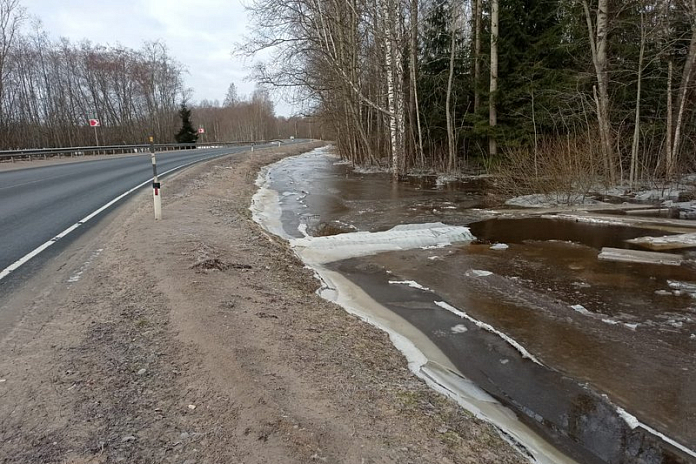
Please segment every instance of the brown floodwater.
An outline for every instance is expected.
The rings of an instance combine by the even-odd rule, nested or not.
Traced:
[[[486,219],[485,208],[497,205],[486,180],[476,179],[440,184],[433,178],[412,178],[395,184],[387,174],[361,174],[329,155],[306,155],[281,162],[269,173],[270,185],[280,196],[283,229],[291,237],[326,235],[356,231],[382,231],[399,224],[438,222],[469,226],[477,241],[443,248],[392,252],[341,261],[329,265],[365,290],[376,301],[401,316],[428,336],[464,375],[518,414],[521,419],[578,462],[667,464],[696,461],[688,451],[696,448],[696,271],[688,267],[607,262],[596,259],[602,247],[631,248],[624,240],[665,232],[622,226],[581,223],[552,218]],[[524,357],[501,337],[435,304],[443,301],[516,340],[539,360],[538,364]],[[648,427],[631,428],[619,411],[619,406]],[[414,280],[426,290],[393,283]],[[660,438],[657,433],[682,447],[682,451]],[[505,243],[506,249],[493,250],[490,245]]]

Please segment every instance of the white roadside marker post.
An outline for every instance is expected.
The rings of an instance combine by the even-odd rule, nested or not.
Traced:
[[[157,172],[156,159],[154,145],[154,139],[151,135],[150,140],[150,148],[151,158],[153,170],[153,189],[154,207],[155,219],[159,221],[162,217],[161,204],[161,185],[159,182]]]

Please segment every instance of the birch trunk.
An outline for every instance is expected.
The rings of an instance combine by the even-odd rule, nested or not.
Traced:
[[[681,82],[678,93],[677,106],[678,106],[676,124],[675,123],[673,146],[671,150],[672,155],[670,161],[667,165],[667,176],[672,177],[675,173],[679,155],[681,140],[681,135],[686,104],[689,94],[689,90],[696,59],[696,21],[693,17],[696,13],[696,0],[691,0],[691,12],[692,17],[691,22],[692,35],[689,49],[686,61],[683,70]]]
[[[418,5],[418,0],[411,0],[410,7],[411,28],[410,47],[411,56],[410,54],[411,106],[411,116],[410,120],[411,132],[413,132],[414,120],[417,133],[417,141],[413,141],[416,146],[416,156],[419,160],[421,167],[425,167],[425,163],[423,147],[422,132],[419,108],[417,84],[417,77],[418,61],[417,57],[418,31],[418,18],[419,14]]]
[[[597,88],[595,92],[597,115],[604,166],[612,183],[616,181],[614,154],[609,111],[608,78],[607,48],[608,28],[608,0],[599,0],[597,13],[596,30],[592,23],[592,19],[587,0],[582,0],[587,23],[593,62],[595,68],[597,83]]]
[[[673,67],[673,60],[670,58],[668,62],[667,93],[667,119],[666,123],[665,166],[665,173],[668,173],[673,163],[672,141],[673,127],[673,102],[672,93]]]
[[[480,58],[481,50],[482,10],[482,0],[475,0],[474,7],[475,29],[474,63],[474,112],[476,112],[480,106],[480,92],[479,88],[480,84]]]
[[[386,34],[385,41],[385,57],[387,89],[388,112],[391,155],[392,173],[394,178],[398,178],[400,166],[400,158],[398,130],[396,94],[396,85],[395,87],[396,74],[395,70],[396,64],[392,30],[391,17],[391,3],[386,0],[382,0],[381,5],[382,9],[381,13]]]
[[[634,131],[632,144],[630,168],[629,181],[630,186],[634,187],[637,180],[639,142],[640,140],[640,123],[641,99],[642,81],[643,65],[645,46],[645,27],[644,16],[641,12],[641,37],[639,57],[638,67],[636,99],[635,114]]]
[[[497,89],[498,67],[498,52],[497,47],[499,31],[499,5],[498,0],[491,0],[491,35],[490,58],[489,116],[489,124],[492,132],[495,129],[497,122],[496,102],[495,101]],[[497,155],[497,142],[495,136],[491,133],[489,136],[489,156],[492,158]]]

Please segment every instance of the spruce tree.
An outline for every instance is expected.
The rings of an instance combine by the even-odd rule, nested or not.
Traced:
[[[182,126],[178,133],[175,136],[177,143],[196,143],[198,137],[198,133],[194,128],[191,122],[191,110],[187,108],[186,104],[182,103],[179,111],[179,115],[182,122]]]

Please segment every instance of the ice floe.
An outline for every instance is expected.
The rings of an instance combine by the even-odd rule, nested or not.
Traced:
[[[300,223],[297,228],[300,233],[305,237],[309,237],[309,235],[307,232],[307,228],[308,228],[307,224],[303,222],[304,223]]]
[[[598,257],[599,260],[618,262],[649,264],[676,266],[680,266],[683,260],[682,256],[678,254],[674,254],[622,249],[607,247],[603,247]]]
[[[582,305],[578,304],[575,305],[571,305],[570,307],[575,311],[583,315],[590,316],[593,314]]]
[[[493,275],[493,272],[485,270],[470,269],[465,272],[466,277],[485,277]]]
[[[696,233],[688,233],[686,234],[671,235],[656,237],[641,237],[627,240],[628,243],[636,244],[654,250],[663,250],[696,247]]]
[[[696,283],[690,282],[678,281],[668,280],[667,282],[672,291],[675,296],[679,296],[682,294],[686,294],[693,298],[696,298]]]
[[[507,250],[509,247],[509,245],[502,243],[497,243],[489,247],[492,250]]]
[[[449,329],[454,333],[458,334],[467,332],[468,330],[465,325],[462,324],[458,324],[454,326]]]
[[[326,263],[356,257],[366,256],[389,251],[398,251],[436,246],[447,246],[454,243],[469,242],[475,239],[468,228],[460,226],[452,226],[441,223],[429,223],[427,224],[399,225],[383,232],[354,232],[322,237],[308,237],[289,240],[290,244],[304,256],[309,258],[318,263]]]

